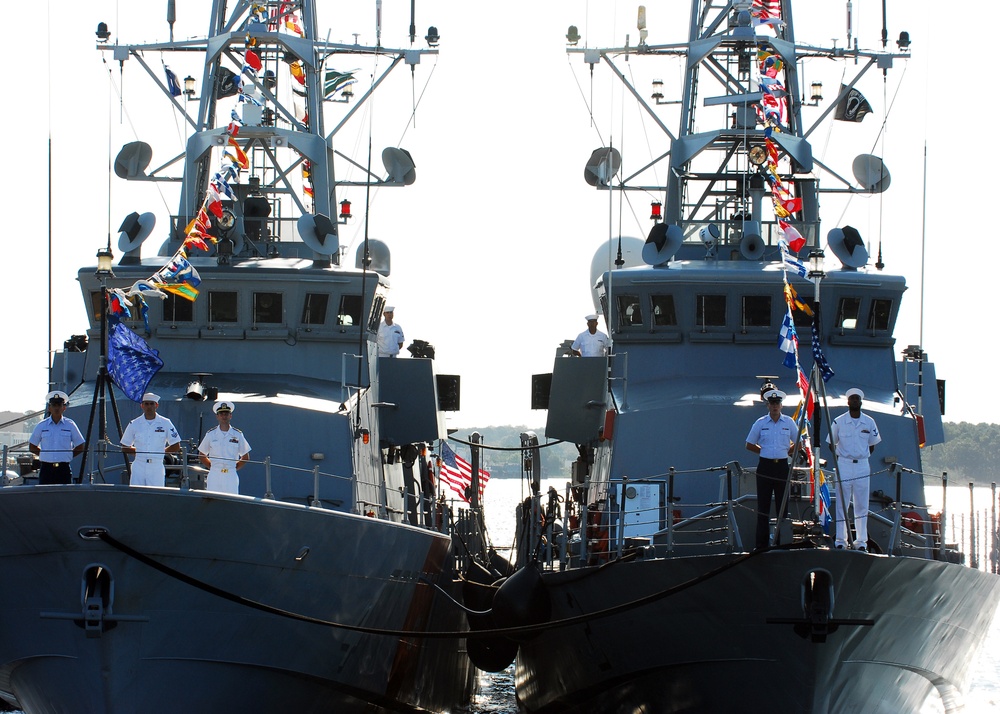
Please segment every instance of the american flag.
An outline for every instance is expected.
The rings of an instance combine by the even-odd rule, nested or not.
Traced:
[[[440,476],[441,483],[447,486],[466,502],[470,502],[472,474],[471,465],[455,453],[445,442],[441,444]],[[490,476],[489,472],[479,468],[479,496],[482,500],[484,488]]]
[[[820,342],[820,337],[817,322],[817,318],[814,314],[811,326],[812,336],[812,352],[815,362],[821,373],[824,382],[828,382],[835,374],[821,349]]]

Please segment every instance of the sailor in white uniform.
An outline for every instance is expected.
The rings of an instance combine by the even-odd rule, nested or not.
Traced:
[[[383,320],[379,327],[377,336],[378,356],[394,358],[398,356],[404,342],[404,335],[401,326],[393,321],[394,313],[394,306],[386,306],[383,312]]]
[[[844,548],[850,544],[847,523],[848,506],[853,503],[855,531],[854,549],[866,552],[868,536],[867,531],[869,504],[870,474],[869,457],[881,439],[878,429],[873,419],[861,411],[864,392],[856,387],[846,391],[849,410],[834,419],[831,426],[831,441],[836,454],[840,480],[840,487],[837,494],[836,523],[836,548]]]
[[[175,453],[180,451],[180,440],[177,430],[169,419],[157,414],[159,395],[148,392],[143,395],[141,405],[144,414],[132,420],[127,426],[121,438],[121,447],[124,454],[136,456],[132,463],[131,485],[152,486],[165,486],[164,453]]]
[[[235,404],[229,401],[218,401],[213,408],[219,424],[206,433],[199,447],[199,460],[209,471],[207,478],[206,490],[235,494],[239,494],[239,479],[236,472],[249,461],[251,448],[242,432],[231,425],[231,419]]]
[[[602,357],[607,355],[610,344],[610,339],[608,335],[597,329],[598,317],[595,313],[586,316],[587,325],[588,329],[579,334],[571,347],[573,354],[584,357]]]

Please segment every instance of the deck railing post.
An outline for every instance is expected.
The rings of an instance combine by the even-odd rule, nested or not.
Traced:
[[[991,482],[991,511],[990,534],[990,549],[991,571],[994,574],[1000,574],[1000,535],[997,528],[997,486],[996,482]]]
[[[617,539],[617,556],[620,560],[623,552],[624,532],[627,491],[628,477],[623,475],[622,479],[621,496],[619,507],[618,521],[616,527],[615,532]]]
[[[313,482],[314,486],[313,490],[314,492],[310,502],[310,507],[317,507],[321,505],[319,497],[319,466],[315,465],[313,469]]]
[[[668,481],[668,493],[667,534],[667,546],[668,554],[673,554],[674,550],[674,538],[673,529],[674,511],[673,507],[674,499],[674,489],[675,467],[671,466],[669,470]]]
[[[560,570],[565,570],[568,564],[569,536],[569,514],[572,495],[572,482],[567,482],[564,502],[566,506],[563,510],[563,520],[560,547]]]
[[[902,470],[898,463],[893,463],[890,468],[895,477],[895,499],[893,505],[893,521],[887,550],[892,555],[896,556],[901,555],[902,550],[901,545],[901,515],[902,511],[901,496],[901,488]]]
[[[188,444],[185,442],[181,442],[181,465],[180,490],[190,490],[190,484],[188,466]]]
[[[272,487],[271,460],[269,455],[264,458],[265,482],[265,490],[264,499],[274,499]]]
[[[969,510],[969,553],[970,567],[979,570],[979,557],[976,540],[977,536],[976,530],[976,526],[974,490],[974,482],[969,482],[970,509]]]
[[[940,545],[939,552],[941,560],[946,560],[947,528],[947,497],[948,471],[942,472],[942,505],[940,515],[939,527]]]
[[[738,525],[735,514],[733,494],[733,483],[734,471],[739,467],[735,462],[730,462],[726,467],[726,487],[727,527],[729,538],[729,552],[742,551],[742,541]]]

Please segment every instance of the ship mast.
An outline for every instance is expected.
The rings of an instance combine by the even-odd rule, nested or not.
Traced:
[[[220,187],[219,160],[228,152],[246,159],[238,175],[225,177],[227,191],[221,197],[225,212],[210,226],[220,246],[229,239],[228,255],[258,257],[299,256],[299,251],[287,251],[286,245],[301,239],[311,251],[315,267],[327,267],[341,260],[339,226],[351,218],[349,202],[338,201],[339,186],[404,186],[414,181],[413,161],[403,149],[389,147],[382,152],[386,178],[340,155],[363,172],[359,180],[336,180],[334,139],[391,71],[404,64],[414,68],[424,54],[437,54],[437,31],[428,35],[429,49],[401,49],[330,42],[319,38],[316,1],[254,3],[213,0],[206,39],[173,41],[172,32],[173,13],[168,12],[172,31],[170,42],[139,45],[100,45],[121,61],[133,58],[146,71],[193,130],[183,155],[146,174],[151,149],[137,144],[118,156],[120,165],[129,169],[122,179],[181,182],[178,210],[171,218],[169,238],[159,254],[171,255],[186,241],[192,221],[203,212],[207,195]],[[171,89],[159,73],[142,58],[148,54],[204,52],[200,97],[195,97],[194,78],[185,79],[185,90]],[[364,93],[355,100],[353,68],[361,56],[376,57],[381,67]],[[325,113],[331,106],[343,109],[334,129],[327,131]],[[175,171],[182,165],[182,177],[166,176],[168,169]]]
[[[854,161],[854,180],[842,176],[814,157],[809,137],[835,110],[837,119],[845,101],[864,102],[855,98],[855,84],[872,68],[888,70],[896,57],[908,57],[908,42],[899,41],[899,53],[797,44],[790,0],[767,2],[739,1],[721,4],[692,0],[689,33],[686,43],[654,44],[597,49],[571,47],[566,51],[583,55],[587,64],[606,63],[670,141],[669,150],[617,182],[606,181],[589,165],[595,187],[663,194],[662,224],[656,225],[647,242],[656,241],[655,259],[667,260],[680,243],[710,245],[711,255],[721,260],[780,260],[780,240],[799,245],[785,234],[800,235],[804,240],[793,252],[803,255],[820,247],[819,193],[878,193],[889,184],[882,161],[866,154]],[[813,57],[853,61],[855,69],[810,125],[805,122],[803,106],[819,106],[820,86],[812,87],[809,100],[802,93],[799,62]],[[624,72],[618,63],[674,58],[683,61],[683,76],[678,87],[665,90],[662,80],[654,79],[651,101],[633,83],[635,66]],[[664,116],[673,111],[678,118],[676,137],[667,127]],[[597,166],[597,159],[610,149],[595,150],[590,163]],[[654,169],[667,179],[650,181]],[[864,257],[844,263],[855,268]],[[657,206],[653,218],[661,221]],[[615,157],[624,165],[628,157]]]

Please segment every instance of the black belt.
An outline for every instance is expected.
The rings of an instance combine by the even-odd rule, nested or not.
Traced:
[[[765,457],[761,456],[759,460],[764,461],[771,463],[787,463],[787,458],[773,458]]]
[[[152,459],[146,458],[148,459],[142,459],[138,460],[141,462],[150,463],[158,463],[162,462],[162,459]]]
[[[43,465],[54,468],[58,468],[62,466],[68,466],[70,462],[42,462]]]
[[[862,461],[866,461],[868,459],[850,459],[849,461],[856,464]]]

